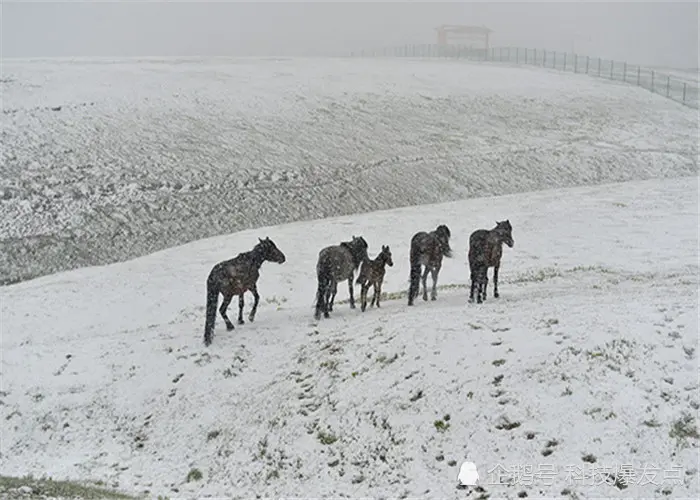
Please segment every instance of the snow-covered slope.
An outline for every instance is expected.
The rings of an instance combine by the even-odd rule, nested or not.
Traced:
[[[2,61],[2,164],[0,168],[0,283],[80,266],[119,261],[197,239],[237,230],[297,220],[547,188],[697,173],[697,112],[633,86],[534,68],[498,67],[445,60],[245,59]]]
[[[459,464],[465,459],[477,463],[483,490],[473,498],[530,496],[698,498],[697,460],[698,360],[698,177],[661,181],[647,181],[488,198],[271,227],[207,239],[119,264],[70,271],[2,288],[2,474],[98,479],[128,491],[171,496],[340,496],[463,498],[467,492],[456,491]],[[364,313],[340,303],[328,321],[312,322],[315,260],[319,249],[354,235],[366,237],[373,258],[384,244],[390,244],[396,265],[387,272],[385,291],[398,297]],[[286,264],[264,264],[259,284],[262,301],[256,320],[227,333],[219,317],[213,346],[202,347],[204,283],[212,264],[250,248],[267,235],[286,253]],[[504,251],[499,299],[479,305],[467,303],[465,252],[470,232],[508,217],[514,226],[515,247]],[[408,243],[414,231],[432,229],[442,222],[452,228],[455,258],[444,261],[438,301],[406,306]],[[491,472],[503,468],[502,485]],[[347,289],[340,285],[338,300],[347,298]]]

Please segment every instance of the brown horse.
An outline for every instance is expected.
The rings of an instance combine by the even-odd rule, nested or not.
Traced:
[[[511,248],[515,245],[512,236],[512,227],[509,220],[496,222],[496,227],[491,230],[480,229],[473,232],[470,236],[468,257],[471,276],[471,285],[469,302],[473,302],[475,293],[477,303],[481,303],[486,300],[488,279],[487,269],[493,266],[494,292],[494,298],[499,298],[498,285],[498,276],[502,254],[502,244],[504,243]]]
[[[319,320],[322,312],[326,319],[333,307],[333,302],[337,292],[337,285],[339,280],[348,280],[350,309],[355,309],[353,285],[354,272],[362,262],[368,259],[367,250],[368,246],[363,237],[352,236],[352,241],[342,242],[338,245],[326,247],[320,251],[316,267],[318,284],[314,318]]]
[[[361,284],[361,311],[365,312],[367,303],[367,293],[370,287],[374,287],[374,294],[370,305],[380,307],[381,288],[385,274],[385,266],[393,266],[392,255],[389,246],[382,246],[382,250],[374,260],[367,260],[363,262],[356,284]]]
[[[428,301],[427,286],[427,274],[431,273],[433,281],[431,300],[437,300],[437,282],[442,263],[443,257],[452,258],[452,252],[448,243],[452,233],[446,225],[439,225],[435,230],[429,233],[425,232],[418,232],[412,237],[410,247],[410,285],[408,295],[408,305],[412,306],[415,298],[419,295],[419,282],[421,278],[421,267],[426,266],[422,275],[423,295],[423,300]]]
[[[260,267],[265,260],[281,264],[286,261],[286,257],[269,237],[264,240],[260,239],[251,251],[239,253],[235,258],[221,262],[215,265],[210,272],[207,281],[206,319],[204,337],[204,342],[207,346],[211,344],[215,325],[217,303],[219,294],[223,294],[223,300],[219,311],[229,331],[234,329],[234,325],[229,319],[226,313],[228,307],[234,295],[239,295],[239,307],[238,324],[243,325],[244,292],[250,291],[254,298],[254,304],[249,314],[249,320],[253,323],[259,302],[259,296],[257,288]]]

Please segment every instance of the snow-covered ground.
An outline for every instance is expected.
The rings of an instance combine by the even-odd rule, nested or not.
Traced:
[[[697,466],[698,354],[698,176],[554,190],[471,200],[256,229],[199,241],[119,264],[74,270],[2,288],[2,447],[1,474],[101,480],[127,491],[179,497],[323,496],[464,498],[468,492],[456,489],[459,466],[464,459],[477,463],[482,487],[469,498],[566,497],[576,498],[637,497],[697,498],[700,492]],[[364,313],[340,303],[330,319],[313,323],[314,269],[318,249],[363,234],[373,258],[384,244],[390,244],[396,265],[388,270],[384,288],[391,298]],[[259,287],[262,299],[256,320],[227,333],[219,317],[213,346],[202,346],[205,277],[214,263],[246,250],[268,235],[287,256],[286,264],[263,264]],[[480,305],[467,303],[466,246],[470,232],[508,217],[514,226],[515,247],[504,250],[499,297]],[[455,258],[444,261],[438,301],[406,306],[408,243],[414,231],[432,229],[443,222],[452,229]],[[339,286],[338,301],[347,297],[347,287]]]
[[[23,61],[2,60],[2,94],[0,188],[0,283],[87,265],[119,261],[197,239],[248,228],[312,218],[548,188],[697,173],[697,111],[633,86],[536,68],[499,67],[452,60],[338,59],[188,59]]]

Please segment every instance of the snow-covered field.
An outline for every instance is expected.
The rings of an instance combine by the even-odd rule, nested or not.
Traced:
[[[192,59],[2,61],[2,94],[0,188],[0,284],[81,266],[119,261],[197,239],[263,225],[473,197],[577,185],[698,173],[697,111],[633,86],[534,68],[498,67],[451,60],[263,59]]]
[[[129,492],[190,498],[200,494],[245,498],[255,496],[316,496],[465,498],[469,492],[456,489],[459,466],[464,459],[475,462],[481,476],[480,489],[469,498],[564,497],[580,498],[631,497],[697,498],[700,492],[697,466],[698,352],[698,176],[664,180],[652,180],[477,199],[257,229],[203,240],[119,264],[69,271],[1,288],[2,298],[2,474],[100,480]],[[383,287],[391,298],[364,313],[340,303],[330,319],[313,323],[314,269],[318,249],[354,235],[366,237],[372,258],[388,243],[395,257]],[[287,256],[286,264],[263,264],[259,287],[262,298],[256,321],[226,332],[220,317],[212,347],[202,346],[206,276],[213,264],[247,250],[268,235]],[[513,222],[515,247],[504,250],[499,297],[481,305],[467,304],[465,251],[470,232],[506,218]],[[442,222],[452,228],[455,258],[444,261],[438,300],[407,307],[408,243],[414,231],[432,229]],[[338,300],[347,298],[347,289],[340,285]]]

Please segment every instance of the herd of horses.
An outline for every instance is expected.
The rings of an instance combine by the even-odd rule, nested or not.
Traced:
[[[373,260],[368,257],[368,244],[362,236],[353,236],[351,240],[323,248],[319,253],[316,267],[317,285],[314,319],[329,318],[337,291],[338,283],[347,280],[350,308],[355,309],[354,285],[361,285],[360,299],[362,312],[366,311],[368,290],[373,287],[373,297],[370,305],[380,307],[381,289],[387,266],[393,266],[392,254],[389,246],[383,246],[381,251]],[[254,321],[260,297],[257,288],[261,264],[266,261],[282,264],[287,258],[268,237],[259,241],[252,250],[242,253],[231,259],[217,263],[209,273],[206,286],[207,293],[204,344],[210,346],[213,336],[219,295],[223,295],[223,301],[218,309],[229,331],[234,329],[234,325],[227,316],[227,310],[234,296],[239,298],[238,324],[243,325],[244,294],[248,291],[254,296],[254,303],[248,317],[250,322]],[[503,244],[513,248],[512,226],[508,220],[497,222],[492,230],[480,229],[470,234],[468,256],[471,279],[469,302],[481,303],[485,300],[488,281],[487,270],[493,266],[493,297],[498,298],[498,278]],[[449,242],[452,233],[446,225],[441,224],[431,232],[421,231],[414,234],[410,242],[410,268],[408,298],[408,305],[412,306],[418,296],[421,282],[424,302],[428,300],[427,279],[429,273],[432,277],[431,300],[437,300],[437,282],[443,259],[453,257]],[[360,268],[357,280],[353,284],[354,274]]]

